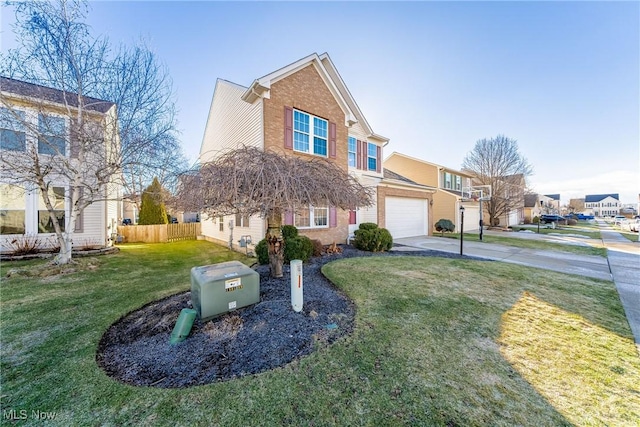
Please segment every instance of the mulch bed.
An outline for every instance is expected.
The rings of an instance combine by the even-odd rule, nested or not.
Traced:
[[[355,312],[354,304],[321,274],[320,269],[326,263],[340,258],[362,256],[392,256],[413,255],[451,257],[459,256],[435,251],[401,252],[374,254],[345,246],[342,253],[314,258],[304,266],[304,304],[302,312],[293,311],[290,298],[289,266],[285,265],[283,279],[270,278],[268,266],[255,266],[260,275],[260,303],[231,312],[204,323],[197,318],[187,339],[175,345],[170,345],[170,335],[182,308],[192,308],[190,292],[183,292],[149,304],[124,316],[107,330],[99,343],[96,358],[98,365],[110,376],[124,383],[139,386],[151,386],[163,388],[179,388],[224,381],[273,369],[311,353],[318,347],[330,344],[353,331]]]

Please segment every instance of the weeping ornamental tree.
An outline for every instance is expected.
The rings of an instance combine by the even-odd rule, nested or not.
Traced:
[[[55,262],[64,263],[70,262],[75,220],[86,207],[98,201],[115,199],[123,186],[132,196],[138,195],[153,176],[159,176],[169,182],[186,163],[177,140],[172,85],[167,71],[158,61],[154,53],[142,45],[131,47],[111,45],[106,37],[95,37],[85,22],[88,12],[88,2],[80,0],[54,0],[26,2],[8,2],[15,7],[16,19],[14,30],[18,47],[0,55],[0,75],[57,90],[62,94],[62,106],[57,113],[70,128],[69,132],[57,128],[53,138],[49,137],[52,132],[35,127],[15,105],[4,97],[0,99],[4,122],[11,122],[13,127],[27,130],[42,141],[49,141],[49,148],[44,154],[28,147],[20,156],[6,150],[0,150],[0,167],[18,186],[38,188],[53,221],[56,214],[54,201],[49,198],[49,189],[62,180],[67,187],[66,204],[70,209],[65,228],[56,226],[55,231],[61,250]],[[107,116],[97,128],[94,111],[101,99],[115,105],[115,114]],[[44,116],[49,106],[44,98],[40,109]],[[72,146],[72,156],[59,147]]]
[[[268,245],[269,260],[272,277],[283,277],[284,250],[281,229],[283,212],[310,205],[321,206],[329,205],[346,210],[372,205],[372,190],[362,185],[345,170],[328,160],[320,157],[309,160],[275,151],[265,151],[252,147],[243,147],[225,153],[212,162],[202,165],[198,171],[182,176],[175,202],[184,210],[204,212],[211,217],[234,214],[259,215],[267,220],[266,240]]]
[[[533,169],[525,158],[520,154],[516,140],[498,134],[496,138],[478,140],[472,151],[467,154],[463,160],[463,170],[470,172],[474,175],[474,185],[490,185],[492,197],[485,205],[489,215],[491,225],[496,225],[500,217],[507,215],[512,210],[522,206],[526,189],[526,177],[532,174]]]

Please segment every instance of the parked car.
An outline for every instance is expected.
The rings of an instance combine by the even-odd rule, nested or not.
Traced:
[[[628,230],[632,232],[638,232],[640,228],[640,219],[635,218],[637,219],[628,219],[622,222],[621,224],[621,228]]]
[[[541,215],[539,220],[543,223],[559,222],[563,222],[567,219],[559,215],[554,215],[548,214],[546,215]]]
[[[625,216],[620,215],[616,215],[613,219],[614,226],[615,225],[621,225],[621,223],[627,219]]]

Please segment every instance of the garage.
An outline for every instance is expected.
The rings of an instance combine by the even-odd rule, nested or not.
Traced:
[[[394,239],[406,237],[419,236],[427,235],[427,221],[428,215],[426,199],[421,199],[401,197],[385,197],[385,224]]]

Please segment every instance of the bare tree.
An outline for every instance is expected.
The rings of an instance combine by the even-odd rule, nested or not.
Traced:
[[[1,150],[0,165],[4,177],[10,176],[12,183],[34,187],[39,190],[52,220],[61,250],[56,263],[70,262],[75,220],[85,207],[97,201],[112,199],[123,185],[130,193],[137,194],[151,181],[140,177],[172,176],[169,165],[181,167],[185,164],[175,134],[175,119],[171,83],[167,72],[158,62],[154,54],[143,46],[113,49],[106,38],[93,36],[84,21],[88,12],[88,2],[77,0],[58,0],[54,2],[16,2],[16,24],[14,29],[19,47],[0,57],[0,73],[8,77],[39,85],[38,93],[30,94],[30,98],[42,100],[37,107],[41,117],[47,117],[52,108],[48,88],[56,89],[55,104],[63,106],[54,112],[69,125],[70,131],[62,130],[58,122],[36,123],[29,119],[9,96],[2,96],[2,112],[4,124],[23,129],[36,136],[38,144],[27,144],[21,152]],[[62,181],[68,185],[66,196],[72,209],[64,227],[55,220],[56,206],[49,194],[54,182]]]
[[[463,161],[463,169],[472,173],[475,177],[473,181],[475,185],[490,185],[492,198],[485,204],[490,218],[490,224],[495,225],[501,216],[506,215],[512,210],[522,205],[526,189],[526,177],[532,174],[533,170],[526,159],[519,153],[517,141],[499,134],[496,138],[488,139],[482,139],[477,141],[472,151],[467,154]]]
[[[204,212],[211,217],[231,214],[258,215],[267,219],[266,239],[268,244],[271,273],[274,277],[281,277],[284,256],[281,229],[283,212],[301,207],[328,205],[347,210],[372,205],[372,190],[362,185],[346,171],[327,159],[320,158],[306,159],[274,151],[265,151],[252,147],[243,147],[223,154],[211,162],[203,165],[199,170],[183,176],[176,197],[177,202],[184,210]]]

